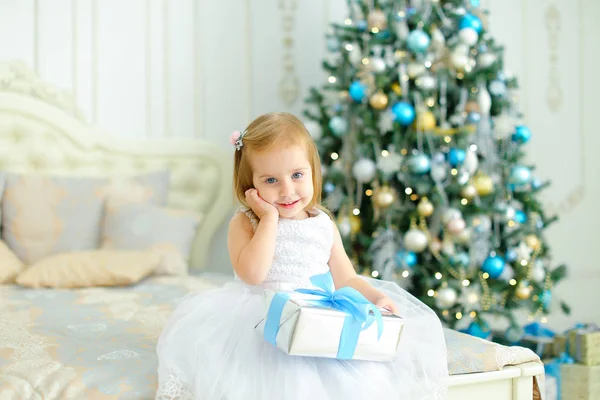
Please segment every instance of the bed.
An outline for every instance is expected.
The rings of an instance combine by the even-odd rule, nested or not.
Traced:
[[[36,172],[47,174],[94,175],[141,173],[168,167],[171,174],[168,202],[170,206],[197,211],[204,216],[196,234],[190,256],[191,276],[153,276],[131,286],[75,289],[31,289],[13,285],[0,285],[0,399],[152,399],[156,388],[156,364],[155,345],[162,326],[178,301],[189,293],[217,288],[225,278],[203,273],[212,239],[217,229],[231,213],[233,204],[230,181],[232,164],[226,150],[202,140],[158,140],[131,142],[119,140],[84,121],[69,95],[46,83],[19,62],[0,64],[0,170],[25,173]],[[449,399],[524,400],[543,398],[544,374],[540,359],[528,349],[504,347],[446,329],[450,378]]]

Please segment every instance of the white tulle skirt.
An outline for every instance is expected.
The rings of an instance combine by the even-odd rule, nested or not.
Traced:
[[[406,321],[400,342],[397,359],[393,362],[348,361],[323,358],[289,356],[265,341],[254,329],[266,312],[263,288],[250,287],[240,282],[231,282],[221,288],[186,297],[176,309],[161,334],[157,348],[159,385],[157,399],[164,400],[185,399],[208,400],[361,400],[374,398],[411,400],[440,399],[445,397],[448,374],[445,342],[441,324],[434,312],[414,297],[393,283],[368,279],[371,284],[384,292],[395,301]]]

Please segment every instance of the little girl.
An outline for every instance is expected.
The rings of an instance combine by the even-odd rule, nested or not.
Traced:
[[[231,219],[228,238],[229,254],[235,273],[235,281],[217,289],[185,298],[174,312],[161,334],[157,350],[159,361],[159,385],[157,400],[291,400],[436,399],[445,397],[448,371],[445,342],[441,324],[433,311],[394,283],[359,277],[346,254],[336,225],[321,206],[321,166],[316,146],[302,123],[290,113],[273,113],[261,116],[252,122],[242,134],[235,133],[231,140],[235,147],[234,186],[237,198],[245,206]],[[336,288],[350,286],[362,293],[370,302],[406,318],[395,362],[390,363],[291,356],[269,344],[254,328],[267,314],[263,289],[290,290],[302,287],[312,287],[309,277],[331,271]]]

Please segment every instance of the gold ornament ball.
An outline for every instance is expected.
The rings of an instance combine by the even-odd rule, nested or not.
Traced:
[[[464,197],[470,200],[471,199],[475,197],[478,193],[478,191],[475,186],[474,186],[470,184],[462,188],[461,193]]]
[[[480,113],[480,108],[478,103],[475,101],[468,101],[465,106],[465,110],[467,113],[472,112]]]
[[[391,88],[394,92],[397,95],[401,95],[402,93],[401,87],[398,82],[394,82],[391,86]]]
[[[429,201],[427,197],[423,197],[419,203],[417,207],[417,211],[419,215],[424,217],[428,217],[432,215],[434,211],[434,208],[433,204]]]
[[[359,232],[361,228],[361,220],[358,216],[352,215],[349,217],[349,221],[352,233],[355,234]]]
[[[525,300],[529,298],[531,294],[531,287],[528,285],[521,283],[517,288],[515,293],[518,299]]]
[[[370,30],[376,28],[380,31],[386,29],[387,25],[387,19],[386,15],[383,11],[379,9],[375,9],[369,13],[368,20],[368,25]]]
[[[375,189],[372,196],[372,200],[375,206],[379,208],[386,208],[392,205],[396,199],[396,195],[393,189],[387,186],[382,186],[382,187]]]
[[[416,123],[417,130],[424,131],[430,131],[434,129],[436,125],[436,119],[433,113],[429,111],[420,112],[417,116]]]
[[[370,103],[371,107],[378,110],[382,110],[386,108],[388,104],[388,97],[385,93],[381,92],[377,92],[371,96],[369,103]]]
[[[532,248],[536,252],[540,251],[541,247],[541,243],[540,239],[536,236],[532,234],[525,236],[525,243],[526,243],[528,247]]]
[[[489,175],[483,174],[477,174],[473,179],[473,185],[480,196],[484,196],[488,195],[493,192],[494,188],[494,184],[492,179]]]

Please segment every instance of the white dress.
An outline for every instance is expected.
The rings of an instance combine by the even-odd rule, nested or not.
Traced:
[[[263,284],[251,287],[237,279],[223,287],[186,297],[173,313],[160,336],[157,348],[159,386],[156,398],[160,400],[190,399],[203,400],[351,400],[375,399],[429,400],[445,398],[448,374],[445,341],[440,321],[432,310],[394,283],[369,279],[370,283],[387,294],[398,305],[401,315],[406,319],[396,360],[392,362],[375,362],[292,356],[286,354],[267,342],[254,328],[267,314],[263,292],[265,288],[287,290],[300,287],[312,287],[309,277],[329,271],[328,262],[333,241],[333,223],[326,213],[316,211],[311,218],[300,220],[279,219],[273,264]],[[245,210],[255,228],[257,223],[253,214]]]

